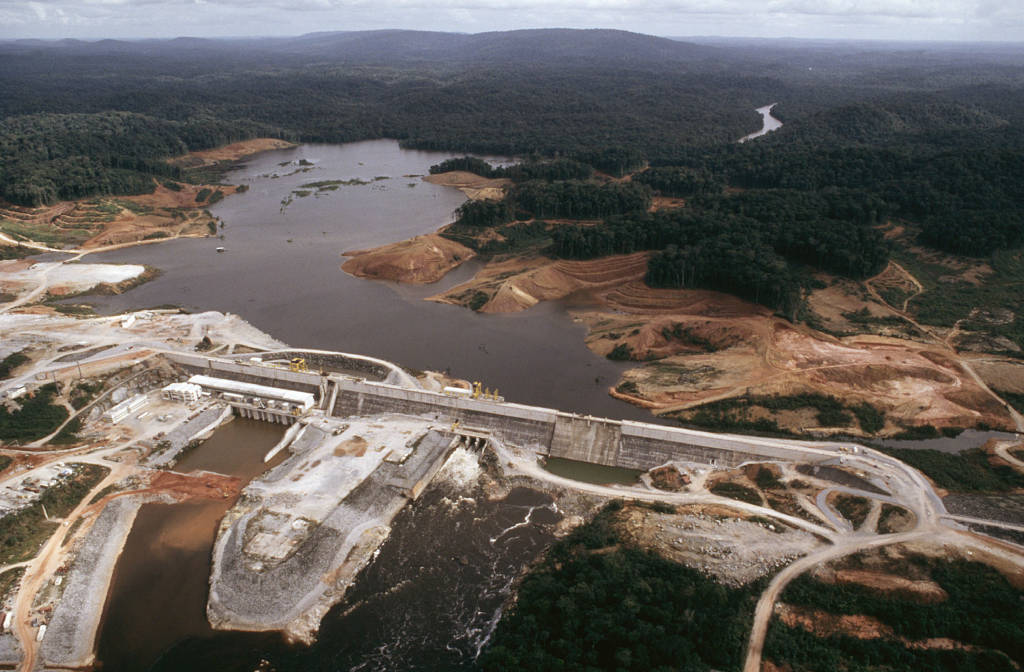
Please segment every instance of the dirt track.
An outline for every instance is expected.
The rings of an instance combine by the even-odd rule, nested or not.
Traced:
[[[861,288],[855,282],[838,280],[808,297],[811,309],[833,329],[847,330],[852,335],[839,337],[774,316],[769,309],[717,291],[651,288],[644,284],[648,252],[583,261],[557,260],[533,253],[492,260],[471,279],[428,300],[472,307],[483,313],[523,312],[539,302],[567,298],[586,307],[572,313],[590,328],[586,343],[598,356],[615,355],[644,363],[626,373],[611,395],[661,414],[677,414],[705,403],[749,394],[771,396],[813,393],[838,397],[848,404],[869,403],[888,416],[882,435],[895,433],[909,425],[972,427],[981,424],[1012,431],[1018,422],[1003,402],[949,345],[950,337],[918,323],[901,308],[922,289],[919,281],[895,262]],[[346,263],[345,270],[368,277],[413,282],[438,280],[452,263],[452,253],[434,249],[428,236],[362,253]],[[819,427],[813,412],[788,412],[769,415],[783,430],[860,433],[861,426]],[[478,176],[451,173],[430,177],[440,184],[483,184]],[[875,285],[900,288],[904,299],[899,309],[886,304]],[[850,317],[860,314],[885,326],[874,333],[858,333]]]

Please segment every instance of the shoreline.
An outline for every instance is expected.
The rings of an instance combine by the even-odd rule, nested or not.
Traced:
[[[852,408],[864,402],[883,414],[884,429],[863,433],[866,438],[882,438],[918,424],[969,429],[981,422],[1009,430],[1012,419],[978,395],[970,398],[958,393],[959,388],[984,393],[986,389],[956,367],[965,357],[929,341],[904,338],[898,333],[861,331],[840,338],[805,324],[794,324],[773,317],[767,309],[722,292],[694,289],[662,290],[643,284],[647,252],[585,260],[548,259],[531,249],[490,258],[471,278],[423,300],[459,306],[483,313],[517,313],[545,301],[582,299],[586,308],[566,311],[569,318],[586,323],[585,346],[595,355],[628,361],[631,366],[608,391],[609,396],[662,417],[676,413],[684,423],[705,404],[738,399],[746,394],[783,398],[811,394],[840,397]],[[859,419],[847,413],[845,423],[821,426],[811,405],[777,412],[754,409],[738,424],[759,422],[763,415],[787,432],[862,435]],[[421,263],[411,240],[362,251],[361,255],[386,259],[374,273],[350,273],[375,280],[406,282],[401,269]],[[808,297],[812,309],[817,303],[836,304],[851,313],[865,305],[872,315],[899,315],[888,304],[862,299],[838,285]],[[459,188],[467,180],[462,172],[429,175],[433,183]]]
[[[95,663],[97,637],[104,619],[109,592],[115,570],[140,509],[147,498],[138,494],[112,498],[106,505],[83,539],[72,569],[67,578],[67,586],[56,607],[40,647],[40,658],[46,665],[61,667],[85,667]]]

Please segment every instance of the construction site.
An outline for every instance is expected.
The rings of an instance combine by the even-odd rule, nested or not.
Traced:
[[[28,509],[82,464],[103,466],[106,471],[75,504],[52,517],[59,527],[25,558],[4,568],[24,572],[3,597],[10,629],[0,636],[0,662],[23,669],[92,666],[107,590],[138,511],[148,502],[222,501],[227,508],[216,529],[206,608],[208,621],[216,629],[282,632],[291,642],[314,642],[325,614],[340,603],[389,538],[396,517],[429,490],[440,471],[458,469],[470,474],[460,487],[495,498],[508,497],[513,483],[551,494],[560,513],[546,522],[531,509],[522,523],[564,535],[607,499],[624,499],[672,506],[672,513],[641,509],[628,520],[632,533],[665,555],[730,585],[744,584],[816,557],[828,559],[878,544],[930,537],[982,548],[1024,573],[1021,553],[962,531],[980,521],[949,514],[934,486],[915,469],[878,451],[848,442],[797,441],[711,433],[676,427],[594,417],[510,402],[485,385],[428,374],[416,375],[388,361],[349,353],[286,347],[231,315],[149,311],[131,316],[79,319],[53,315],[8,313],[0,317],[0,330],[6,349],[29,354],[0,386],[12,407],[51,383],[66,391],[97,380],[92,396],[45,437],[3,451],[12,461],[0,481],[0,504],[9,516]],[[206,471],[168,472],[234,416],[280,426],[280,439],[244,477]],[[586,483],[545,470],[549,458],[633,470],[642,476],[635,484]],[[77,428],[67,448],[49,443],[73,419]],[[864,516],[850,521],[843,496],[865,501]],[[987,520],[982,523],[1024,532],[1019,524]]]

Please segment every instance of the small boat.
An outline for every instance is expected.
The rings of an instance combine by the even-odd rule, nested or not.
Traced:
[[[217,253],[222,253],[225,251],[225,247],[221,246],[219,246],[215,248]]]

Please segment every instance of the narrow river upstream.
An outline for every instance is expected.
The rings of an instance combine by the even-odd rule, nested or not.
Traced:
[[[755,109],[762,117],[763,125],[760,130],[743,137],[738,141],[741,143],[764,135],[779,128],[783,125],[782,121],[771,115],[772,109],[776,106],[776,102],[772,104],[759,108]]]

